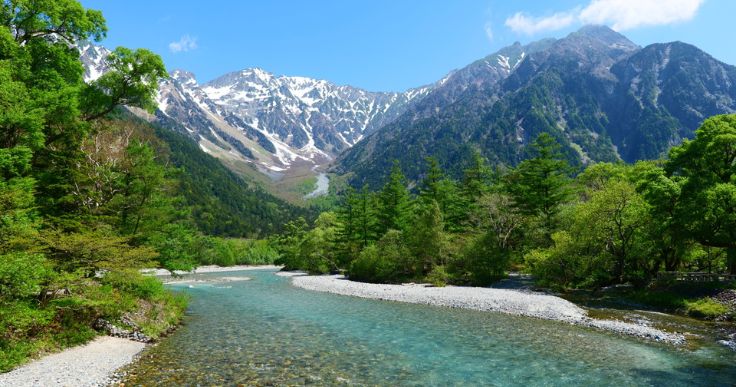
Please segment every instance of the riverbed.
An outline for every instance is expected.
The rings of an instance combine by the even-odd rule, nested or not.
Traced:
[[[375,300],[310,291],[291,286],[289,278],[276,276],[272,270],[197,274],[198,282],[168,285],[191,295],[190,307],[183,326],[159,344],[146,350],[139,360],[126,368],[125,385],[237,385],[281,385],[304,384],[333,385],[572,385],[732,385],[736,378],[736,353],[718,344],[693,347],[678,347],[554,321],[496,313]],[[248,281],[216,281],[220,277],[233,277],[247,274]]]
[[[317,179],[316,181],[314,190],[306,195],[305,194],[305,199],[315,198],[321,196],[327,195],[329,188],[329,178],[327,174],[322,172],[317,175]]]

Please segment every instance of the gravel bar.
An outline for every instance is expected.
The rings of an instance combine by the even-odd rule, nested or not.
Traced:
[[[559,297],[530,291],[473,287],[430,287],[414,284],[395,285],[366,283],[351,281],[340,275],[320,276],[297,276],[291,278],[293,285],[304,289],[358,297],[393,301],[496,312],[566,322],[572,324],[596,328],[647,339],[678,345],[685,343],[684,335],[677,333],[670,333],[651,327],[615,320],[601,320],[589,318],[585,310],[574,304]]]
[[[74,347],[55,354],[49,355],[4,374],[0,374],[0,386],[16,387],[35,386],[73,386],[77,387],[96,386],[106,386],[112,382],[116,370],[132,362],[137,354],[145,348],[146,344],[130,340],[106,336],[102,336],[85,345]]]

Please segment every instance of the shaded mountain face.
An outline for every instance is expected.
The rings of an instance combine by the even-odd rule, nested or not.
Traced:
[[[472,152],[478,150],[494,164],[515,165],[528,156],[528,146],[540,132],[550,133],[560,142],[571,163],[582,164],[597,161],[632,161],[662,157],[671,146],[692,135],[703,119],[711,115],[736,112],[736,68],[719,62],[695,47],[682,43],[656,44],[641,48],[607,27],[588,26],[560,40],[546,40],[523,46],[515,44],[457,71],[394,121],[377,131],[342,154],[333,167],[338,173],[352,173],[354,184],[382,185],[393,160],[398,160],[410,180],[419,180],[425,168],[426,156],[436,156],[444,168],[456,177],[460,176]]]

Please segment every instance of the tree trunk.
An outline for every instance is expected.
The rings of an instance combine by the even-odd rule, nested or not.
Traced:
[[[727,262],[729,273],[733,275],[736,274],[736,246],[731,246],[726,249],[727,253]]]

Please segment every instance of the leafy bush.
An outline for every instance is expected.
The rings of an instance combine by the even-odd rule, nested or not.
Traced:
[[[50,278],[51,272],[48,267],[48,263],[43,255],[22,252],[0,255],[0,302],[7,300],[19,299],[38,296],[43,284]]]
[[[370,245],[361,252],[358,259],[353,261],[348,271],[348,275],[351,280],[376,283],[386,283],[395,282],[397,278],[397,264],[379,250],[377,245]]]
[[[348,271],[349,278],[358,281],[380,283],[394,283],[418,275],[421,269],[421,264],[414,259],[409,249],[403,242],[402,233],[396,230],[390,230],[376,244],[368,246],[362,251],[357,259],[353,261]]]
[[[443,287],[447,285],[450,280],[450,276],[443,265],[438,265],[433,267],[429,274],[426,276],[426,280],[434,286],[439,287]]]
[[[159,298],[167,292],[160,280],[155,277],[145,276],[133,270],[127,271],[118,271],[106,273],[102,279],[102,284],[107,284],[120,291],[127,293],[136,297],[148,300],[153,300]]]
[[[510,259],[510,250],[499,248],[498,239],[492,232],[487,232],[473,240],[466,249],[461,259],[462,266],[467,272],[471,284],[482,286],[487,285],[505,276],[505,272],[508,268]]]
[[[701,317],[711,319],[727,314],[729,312],[729,308],[725,305],[710,298],[706,297],[695,301],[685,301],[685,307],[688,314],[695,317]]]

